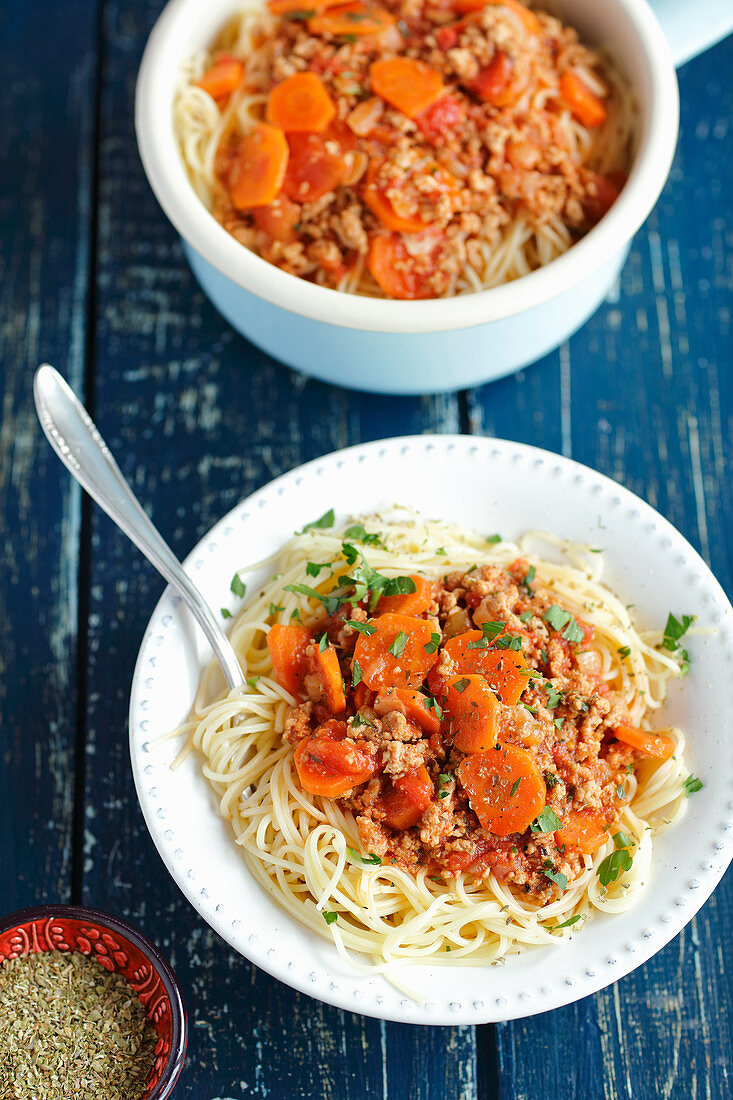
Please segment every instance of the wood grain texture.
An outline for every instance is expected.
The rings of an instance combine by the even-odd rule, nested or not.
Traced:
[[[52,358],[79,388],[83,385],[86,329],[85,298],[90,254],[91,139],[94,104],[94,2],[75,0],[48,13],[41,26],[27,5],[4,6],[0,12],[0,142],[0,344],[2,420],[0,427],[0,507],[4,523],[0,570],[0,826],[3,842],[0,858],[0,910],[5,911],[42,900],[69,900],[73,859],[74,749],[77,719],[76,652],[80,495],[44,441],[34,413],[31,389],[33,372],[43,357]],[[48,57],[62,55],[65,64],[47,67]]]

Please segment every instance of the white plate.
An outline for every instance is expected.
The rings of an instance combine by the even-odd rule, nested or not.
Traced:
[[[175,773],[169,767],[178,746],[172,741],[154,742],[186,718],[208,649],[176,595],[166,589],[145,633],[134,676],[130,712],[131,757],[140,804],[150,833],[172,877],[200,914],[232,947],[290,986],[345,1009],[403,1022],[461,1024],[506,1020],[547,1010],[575,1001],[613,982],[649,958],[681,930],[711,893],[733,855],[733,774],[730,745],[733,704],[733,610],[717,582],[695,551],[670,524],[637,497],[600,474],[555,455],[511,442],[459,436],[417,436],[382,441],[343,450],[306,464],[257,491],[220,521],[187,558],[186,567],[214,608],[238,605],[228,587],[233,571],[278,549],[294,530],[333,506],[338,520],[398,503],[415,505],[426,517],[447,519],[484,531],[514,538],[529,528],[540,529],[606,549],[606,582],[626,602],[636,604],[636,621],[643,629],[664,624],[668,611],[698,614],[700,625],[714,631],[691,639],[692,671],[672,688],[665,719],[688,730],[689,765],[705,782],[704,790],[692,797],[683,823],[656,839],[651,879],[638,907],[620,916],[598,916],[556,947],[534,949],[500,967],[422,967],[409,971],[410,984],[425,996],[423,1004],[404,997],[380,977],[366,977],[344,966],[333,947],[290,919],[250,876],[194,755]]]

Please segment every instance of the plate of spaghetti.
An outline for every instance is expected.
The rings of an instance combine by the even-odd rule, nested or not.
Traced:
[[[518,0],[453,0],[437,3],[391,0],[339,3],[328,0],[272,0],[237,11],[210,45],[184,62],[174,106],[176,135],[191,184],[212,215],[240,243],[285,272],[325,287],[361,295],[408,300],[455,296],[504,284],[551,262],[587,232],[613,204],[629,174],[636,138],[636,110],[631,85],[608,53],[583,44],[575,30],[539,5],[526,6]]]
[[[155,843],[174,878],[205,919],[237,950],[288,984],[335,1005],[379,1017],[425,1023],[481,1022],[527,1015],[573,1001],[619,978],[670,941],[710,894],[732,856],[733,778],[722,766],[732,710],[733,609],[699,556],[661,516],[620,486],[568,460],[517,444],[465,437],[422,436],[354,447],[303,466],[255,493],[221,521],[191,554],[186,565],[211,603],[222,608],[247,684],[228,694],[210,654],[173,593],[165,592],[144,637],[133,684],[130,717],[132,763],[141,806]]]

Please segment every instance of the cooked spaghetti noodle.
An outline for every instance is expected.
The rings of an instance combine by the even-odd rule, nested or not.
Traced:
[[[594,910],[613,914],[632,908],[647,882],[655,837],[685,813],[684,734],[677,728],[654,734],[638,729],[628,744],[618,717],[638,728],[663,707],[669,679],[681,674],[676,658],[661,647],[662,632],[637,632],[624,605],[601,583],[602,555],[534,531],[516,543],[488,541],[443,522],[424,522],[417,514],[399,512],[386,517],[366,517],[343,537],[316,526],[293,539],[276,559],[277,573],[240,612],[230,636],[245,671],[248,686],[226,695],[216,665],[203,675],[189,722],[181,730],[186,740],[182,755],[196,749],[250,871],[269,894],[298,921],[332,942],[353,967],[384,970],[394,982],[395,968],[408,963],[473,964],[494,962],[527,946],[556,942],[563,928],[580,927]],[[373,642],[368,593],[359,606],[356,593],[335,613],[328,590],[344,593],[359,567],[370,577],[402,578],[395,588],[405,590],[405,573],[443,587],[439,626],[431,604],[425,623],[456,640],[456,615],[481,620],[476,600],[522,600],[536,610],[483,630],[490,635],[505,626],[507,640],[524,628],[528,677],[522,694],[536,705],[501,706],[502,715],[513,721],[500,735],[541,753],[546,749],[531,734],[540,718],[556,732],[556,760],[564,760],[563,724],[572,753],[582,756],[571,731],[588,710],[588,700],[570,690],[568,677],[552,675],[554,662],[592,667],[592,703],[605,699],[603,741],[604,766],[621,786],[604,801],[606,824],[586,853],[551,829],[565,826],[580,804],[580,817],[592,815],[586,779],[575,791],[560,785],[570,773],[558,765],[552,778],[545,772],[547,805],[523,836],[491,836],[463,800],[468,832],[460,842],[420,848],[420,819],[403,833],[384,825],[385,774],[357,784],[357,792],[378,791],[363,819],[365,796],[328,797],[307,792],[308,774],[298,762],[299,747],[328,712],[323,699],[305,704],[283,687],[273,667],[267,635],[297,622],[334,633],[335,616],[357,616],[362,626],[344,678],[354,680],[360,641]],[[359,696],[361,719],[350,718],[349,738],[359,737],[355,723],[380,725],[374,691]],[[436,792],[449,778],[436,770],[455,766],[456,749],[447,748],[431,768]],[[535,654],[530,635],[544,620],[550,653]],[[442,741],[459,740],[446,712],[439,709]],[[573,645],[558,632],[563,622],[575,624],[584,641]],[[545,817],[551,804],[560,810],[564,821]],[[449,676],[445,660],[428,674]],[[451,777],[451,805],[461,785]],[[332,650],[325,631],[317,648]],[[670,748],[655,759],[656,741]],[[382,855],[363,841],[376,837]],[[563,559],[559,564],[541,555],[549,551]],[[505,588],[491,591],[498,577]]]
[[[327,0],[319,0],[310,12],[293,10],[292,0],[270,0],[269,8],[251,7],[232,19],[209,49],[192,56],[183,67],[173,115],[182,153],[195,192],[224,227],[243,244],[290,273],[342,291],[377,297],[418,298],[455,295],[491,287],[525,275],[563,253],[605,213],[622,187],[634,151],[635,111],[632,91],[611,58],[580,44],[574,31],[543,11],[531,11],[514,0],[455,0],[452,5],[387,0],[379,8],[369,1],[322,11]],[[286,110],[271,108],[274,88],[293,91]],[[252,135],[266,140],[267,155],[252,148]],[[288,142],[275,140],[273,122],[283,127]],[[317,87],[298,86],[305,73]]]

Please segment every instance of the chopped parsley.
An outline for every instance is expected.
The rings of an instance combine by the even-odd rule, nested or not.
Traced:
[[[555,725],[558,729],[561,729],[565,721],[565,717],[560,717],[552,719]]]
[[[625,659],[630,656],[631,650],[629,646],[625,646],[618,648],[617,653],[623,658],[621,659]]]
[[[254,691],[260,679],[260,675],[254,675],[246,678],[247,683]]]
[[[631,868],[633,860],[629,851],[625,848],[620,848],[613,851],[610,855],[606,856],[597,869],[597,875],[602,886],[606,887],[617,880],[620,874],[627,871]]]
[[[273,617],[279,612],[283,610],[283,606],[271,602],[269,606],[269,615]]]
[[[325,596],[310,586],[303,584],[284,585],[284,591],[307,596],[322,602],[328,615],[333,615],[340,605],[341,601],[338,596]]]
[[[549,833],[561,829],[562,823],[556,813],[550,807],[546,806],[538,816],[531,824],[531,831],[535,833]]]
[[[518,636],[506,634],[496,639],[494,644],[497,649],[516,651],[522,651],[522,638]]]
[[[302,534],[311,529],[324,529],[332,527],[335,521],[335,516],[333,508],[331,508],[317,519],[305,524],[301,531],[295,533]],[[311,18],[311,13],[304,13],[302,18]],[[301,13],[290,13],[290,18],[293,18],[295,14]]]
[[[351,727],[354,728],[360,728],[365,726],[373,729],[375,728],[373,724],[363,717],[361,713],[357,712],[350,721]]]
[[[342,553],[348,565],[350,566],[354,564],[359,556],[359,551],[354,546],[347,542],[342,542]]]
[[[624,849],[632,846],[633,842],[629,835],[626,833],[619,831],[612,838],[616,849]]]
[[[344,533],[344,539],[354,539],[368,545],[372,545],[384,549],[384,545],[379,535],[375,533],[368,533],[362,524],[355,524],[348,527]]]
[[[565,921],[548,930],[555,931],[569,927],[573,926],[582,918],[582,914],[576,914]]]
[[[469,685],[470,681],[465,677],[455,682],[452,686],[453,689],[462,694],[466,689]]]
[[[546,771],[542,774],[545,782],[546,788],[550,790],[557,786],[560,780],[556,774],[550,771]]]
[[[323,911],[322,914],[325,921],[329,925],[337,921],[338,917],[338,913],[335,911]]]
[[[388,648],[388,652],[397,658],[401,655],[404,650],[408,640],[408,636],[404,631],[399,631],[391,644]]]
[[[440,773],[438,778],[439,788],[440,788],[439,795],[441,799],[447,798],[450,792],[444,788],[453,780],[453,776],[447,773]]]
[[[246,590],[246,585],[240,578],[238,573],[235,573],[232,578],[230,585],[230,590],[238,597],[244,597]]]
[[[418,589],[412,577],[408,576],[398,576],[398,577],[387,579],[382,594],[387,597],[414,593]]]
[[[679,641],[684,635],[695,620],[697,616],[684,614],[678,619],[670,612],[664,631],[662,643],[663,648],[678,655],[680,663],[680,674],[685,675],[689,669],[690,658],[688,652],[679,645]]]
[[[443,716],[443,710],[435,698],[431,696],[423,696],[423,704],[428,711],[433,710],[438,720],[442,720]]]
[[[547,869],[542,872],[549,880],[553,882],[563,891],[567,888],[567,877],[565,874]]]
[[[491,544],[495,544],[499,543],[503,540],[500,534],[494,534],[486,538],[486,543]]]
[[[524,623],[530,622],[533,616],[532,611],[528,610],[523,612],[518,616],[520,620]]]
[[[426,653],[430,655],[436,653],[440,646],[441,636],[439,633],[431,633],[431,638],[429,642],[424,644],[423,648]]]
[[[553,709],[557,707],[564,697],[564,691],[557,689],[548,681],[546,685],[547,689],[547,696],[546,705],[548,709]]]
[[[370,624],[360,622],[356,620],[345,620],[343,625],[349,626],[356,630],[359,633],[368,636],[370,636],[376,633],[376,627]]]
[[[381,857],[372,853],[367,856],[363,856],[353,848],[347,846],[347,851],[353,858],[358,860],[362,863],[368,865],[380,865],[382,862]]]
[[[584,636],[583,632],[570,612],[564,610],[554,603],[545,613],[543,617],[550,627],[559,632],[561,632],[561,636],[572,643],[578,643],[582,641]]]
[[[220,609],[221,614],[224,619],[229,619],[233,617],[231,611],[224,607]]]
[[[520,785],[522,777],[520,775],[515,781],[511,788],[510,793],[510,797],[513,797],[516,793]]]
[[[694,775],[689,775],[683,784],[683,789],[685,796],[689,798],[691,794],[698,792],[704,787],[703,781]]]
[[[528,597],[532,597],[534,593],[530,583],[534,580],[536,573],[536,569],[534,565],[531,565],[528,570],[524,578],[520,583],[520,587],[523,588]]]
[[[362,680],[362,670],[359,664],[358,660],[355,659],[353,663],[352,670],[352,687],[356,687]]]
[[[328,636],[326,632],[324,632],[319,640],[318,646],[319,652],[324,652],[329,646],[329,640]]]
[[[306,574],[316,578],[323,569],[329,568],[329,563],[317,563],[309,561],[306,565]]]

